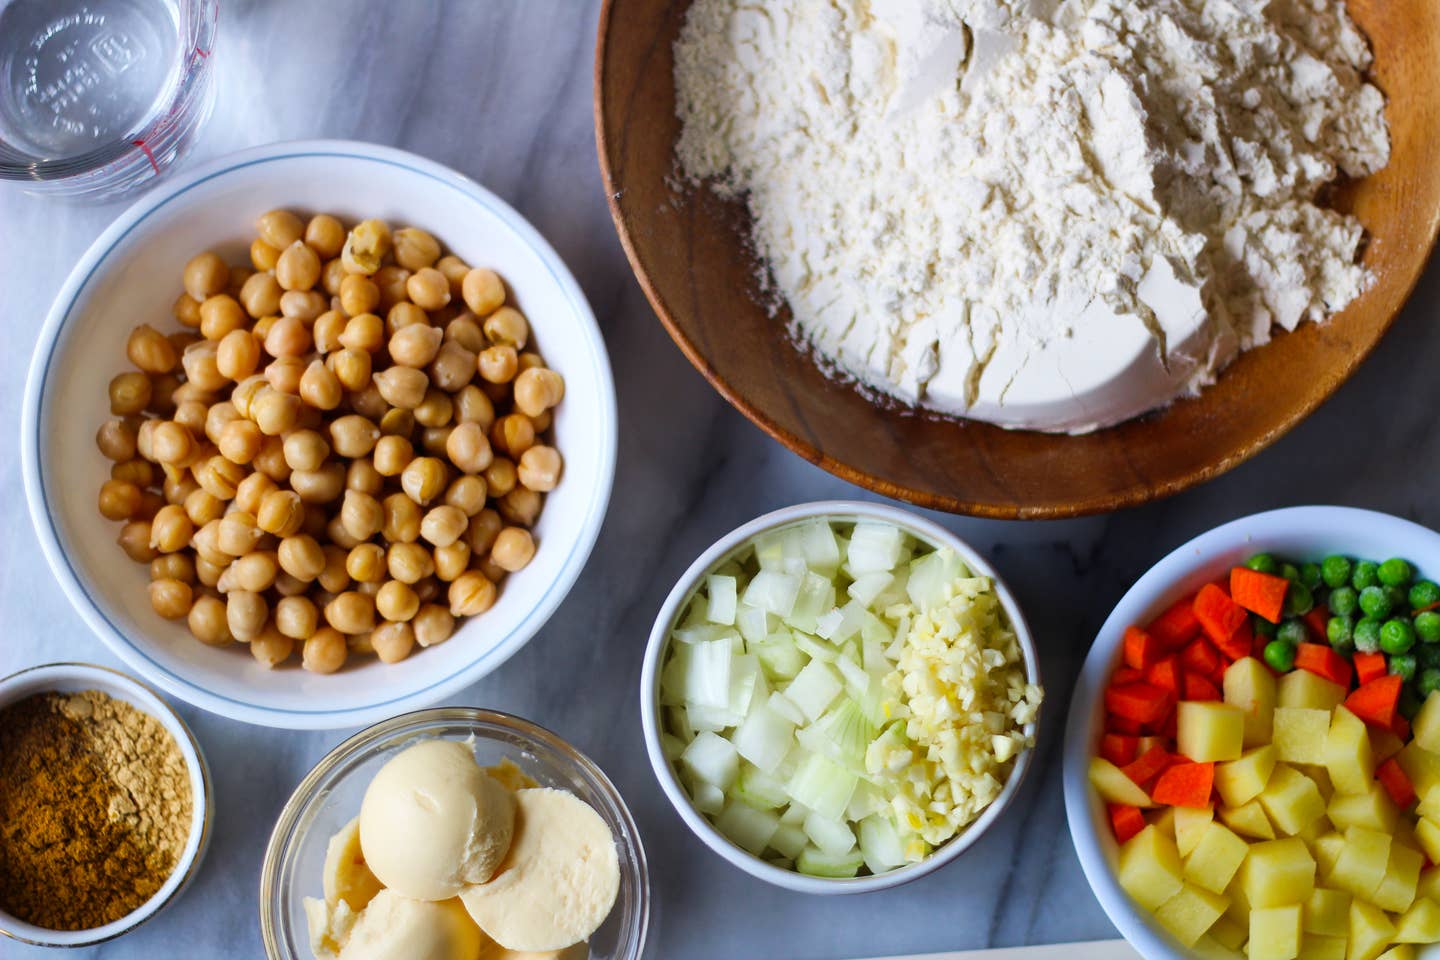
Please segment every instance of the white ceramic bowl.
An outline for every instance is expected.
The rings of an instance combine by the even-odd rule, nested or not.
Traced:
[[[21,444],[27,497],[35,528],[57,580],[91,628],[131,667],[168,692],[205,709],[246,722],[291,728],[358,726],[441,700],[496,668],[538,632],[577,579],[599,532],[611,490],[616,452],[615,393],[604,343],[580,288],[553,250],[516,212],[476,183],[437,164],[398,150],[352,142],[312,141],[269,145],[225,157],[163,184],[122,215],[90,248],[63,285],[40,334],[26,388]],[[95,431],[109,415],[105,384],[125,366],[124,342],[132,326],[144,321],[175,330],[170,311],[186,260],[201,250],[215,249],[232,262],[244,262],[257,215],[274,207],[336,214],[348,219],[373,216],[426,229],[465,261],[494,268],[506,279],[549,365],[565,375],[567,396],[553,417],[557,446],[565,457],[565,474],[534,528],[539,547],[531,565],[508,578],[493,609],[462,624],[452,639],[390,666],[373,661],[325,677],[292,667],[266,672],[241,648],[215,649],[194,641],[183,624],[164,621],[147,604],[147,568],[128,559],[114,542],[119,527],[97,515],[95,495],[109,468],[93,443]]]
[[[1033,760],[1033,748],[1020,754],[1000,795],[966,830],[921,861],[883,874],[848,878],[820,878],[774,866],[733,843],[696,810],[660,745],[659,682],[671,630],[705,576],[745,547],[759,534],[820,517],[839,522],[874,520],[896,525],[923,542],[953,549],[973,572],[991,578],[1001,603],[1015,631],[1024,656],[1030,683],[1041,683],[1032,636],[1017,601],[989,563],[969,545],[948,530],[909,511],[890,505],[857,501],[819,501],[784,508],[762,516],[724,535],[695,560],[668,595],[653,625],[644,658],[640,692],[642,722],[649,761],[664,792],[691,831],[714,852],[749,875],[780,887],[809,894],[853,894],[892,888],[928,874],[961,856],[1002,814],[1018,790]],[[1033,737],[1038,732],[1038,718],[1023,729]]]
[[[55,663],[25,669],[0,679],[0,708],[44,692],[75,692],[95,689],[134,706],[157,719],[174,738],[188,769],[192,803],[192,814],[187,843],[174,870],[161,888],[136,910],[108,924],[87,930],[55,931],[23,922],[0,909],[0,934],[23,942],[46,946],[69,947],[88,946],[111,940],[143,924],[176,898],[196,874],[210,840],[212,803],[209,769],[197,742],[184,722],[154,690],[123,674],[100,666],[77,663]]]
[[[1440,573],[1440,534],[1406,520],[1376,512],[1343,507],[1305,506],[1265,512],[1226,523],[1176,548],[1141,577],[1120,600],[1100,630],[1087,657],[1073,695],[1067,723],[1063,777],[1066,811],[1073,843],[1089,883],[1111,921],[1137,950],[1151,960],[1188,960],[1199,955],[1172,938],[1150,913],[1133,902],[1116,881],[1117,846],[1103,804],[1088,782],[1088,763],[1098,748],[1104,718],[1103,689],[1121,657],[1124,627],[1147,621],[1173,603],[1257,552],[1270,552],[1300,559],[1316,559],[1332,553],[1382,560],[1396,555],[1410,560],[1427,577]],[[1436,948],[1428,948],[1423,956],[1440,954]]]

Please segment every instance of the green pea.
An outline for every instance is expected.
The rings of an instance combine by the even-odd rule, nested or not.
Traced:
[[[1440,641],[1440,612],[1432,611],[1423,611],[1416,615],[1413,623],[1418,639],[1426,644],[1434,644]]]
[[[1391,558],[1380,564],[1377,571],[1378,578],[1381,583],[1388,586],[1401,586],[1409,582],[1413,576],[1413,569],[1407,561],[1399,558]]]
[[[1356,623],[1353,632],[1353,638],[1357,651],[1364,653],[1376,653],[1380,647],[1381,621],[1375,618],[1365,617]]]
[[[1415,632],[1413,626],[1407,621],[1396,618],[1386,621],[1381,628],[1380,637],[1380,648],[1387,654],[1407,654],[1415,643]]]
[[[1408,616],[1410,612],[1408,604],[1408,592],[1404,588],[1391,585],[1382,585],[1385,594],[1390,601],[1392,608],[1398,615],[1402,613]]]
[[[1419,696],[1426,697],[1440,689],[1440,669],[1431,667],[1421,671],[1416,685]]]
[[[1306,642],[1308,636],[1306,628],[1300,620],[1288,619],[1280,624],[1276,633],[1276,639],[1294,646],[1299,643]]]
[[[1255,635],[1268,638],[1273,638],[1276,634],[1278,625],[1258,616],[1252,616],[1252,630]]]
[[[1327,557],[1322,561],[1321,568],[1322,579],[1328,587],[1335,588],[1348,585],[1352,570],[1352,564],[1348,558],[1338,555],[1332,555]]]
[[[1283,610],[1284,615],[1288,617],[1302,616],[1310,611],[1314,605],[1314,599],[1310,589],[1298,582],[1291,582],[1286,592]]]
[[[1383,587],[1376,585],[1366,587],[1360,591],[1358,601],[1360,610],[1368,617],[1383,619],[1389,616],[1393,610],[1393,604]]]
[[[1424,610],[1440,603],[1440,585],[1431,580],[1422,580],[1416,582],[1409,590],[1407,599],[1411,611]]]
[[[1279,673],[1286,673],[1293,670],[1296,650],[1294,645],[1282,639],[1277,639],[1267,644],[1264,649],[1263,654],[1266,663]]]
[[[1313,562],[1307,562],[1300,565],[1299,576],[1299,581],[1313,591],[1322,586],[1322,571],[1320,565]]]
[[[1352,618],[1348,616],[1332,616],[1327,622],[1327,637],[1330,644],[1336,652],[1345,655],[1352,654],[1355,648],[1353,635],[1354,625]]]
[[[1279,574],[1292,583],[1300,583],[1300,571],[1298,567],[1290,563],[1286,562],[1281,564]]]
[[[1422,644],[1416,646],[1412,652],[1417,656],[1417,661],[1422,669],[1440,669],[1440,644]]]
[[[1270,574],[1277,574],[1279,570],[1279,563],[1273,554],[1266,553],[1261,553],[1251,556],[1246,562],[1246,566],[1254,571]]]
[[[1408,720],[1413,719],[1418,713],[1423,705],[1423,702],[1412,687],[1408,684],[1401,689],[1398,705],[1399,713]]]
[[[1418,666],[1416,657],[1410,654],[1398,654],[1388,658],[1388,673],[1400,676],[1408,682],[1414,678]]]
[[[1370,586],[1378,585],[1378,567],[1373,561],[1361,560],[1356,563],[1352,572],[1351,581],[1352,586],[1358,591]]]
[[[1328,599],[1328,606],[1332,613],[1340,615],[1353,615],[1358,608],[1358,593],[1352,586],[1342,585],[1331,590]]]

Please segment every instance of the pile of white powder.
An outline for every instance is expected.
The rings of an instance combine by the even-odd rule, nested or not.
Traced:
[[[753,242],[800,335],[824,358],[876,389],[926,407],[1015,427],[1080,432],[1120,421],[1200,389],[1239,351],[1268,341],[1272,328],[1323,319],[1352,301],[1368,281],[1357,261],[1359,222],[1316,204],[1317,191],[1339,176],[1362,177],[1386,164],[1389,148],[1381,93],[1363,79],[1370,51],[1339,0],[694,0],[675,49],[677,110],[684,126],[677,155],[685,176],[747,201],[753,220]]]

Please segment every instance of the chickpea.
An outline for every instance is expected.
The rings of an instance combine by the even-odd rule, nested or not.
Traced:
[[[299,319],[309,327],[323,313],[327,310],[329,305],[324,295],[314,290],[294,290],[283,293],[280,303],[281,317]]]
[[[199,528],[219,519],[225,513],[225,501],[202,488],[198,488],[187,495],[182,504],[193,526]]]
[[[228,423],[222,428],[218,447],[221,454],[227,459],[236,464],[248,464],[252,462],[261,449],[264,437],[259,427],[249,420],[237,419]]]
[[[437,547],[445,547],[455,542],[467,530],[469,517],[458,507],[442,505],[434,508],[427,512],[422,520],[420,531],[421,537]]]
[[[277,490],[267,494],[262,498],[256,516],[258,525],[263,531],[283,538],[292,536],[298,532],[303,523],[304,515],[304,506],[298,494],[287,490]]]
[[[253,516],[242,511],[233,511],[228,513],[221,519],[216,544],[221,551],[233,557],[243,556],[254,550],[265,532],[259,529]]]
[[[430,603],[439,597],[446,587],[435,577],[428,577],[414,585],[414,589],[422,604]]]
[[[508,383],[516,376],[518,369],[518,357],[514,347],[506,345],[498,345],[487,348],[479,354],[477,361],[478,372],[483,379],[492,383]]]
[[[181,293],[172,305],[172,316],[183,326],[189,328],[198,328],[200,322],[198,309],[201,298],[192,297],[187,293]]]
[[[409,437],[414,431],[416,423],[413,411],[396,408],[388,408],[379,421],[379,426],[383,436]]]
[[[339,297],[342,309],[347,316],[354,317],[361,314],[370,313],[377,309],[380,299],[380,290],[369,277],[359,274],[347,274],[341,284]]]
[[[448,255],[439,258],[433,265],[445,276],[450,286],[452,300],[463,301],[463,279],[470,269],[469,265],[459,258],[453,255]]]
[[[482,327],[475,315],[467,311],[454,318],[445,325],[445,341],[455,343],[473,354],[477,354],[489,345],[484,335]]]
[[[346,572],[355,582],[374,582],[379,580],[386,570],[384,549],[373,543],[361,543],[352,548],[346,556]]]
[[[310,332],[304,321],[296,317],[282,316],[272,324],[266,335],[264,343],[265,349],[272,357],[299,357],[309,352],[313,343]]]
[[[403,366],[395,366],[372,374],[372,380],[385,402],[393,406],[412,410],[423,401],[429,384],[427,375],[421,370]]]
[[[325,530],[325,535],[332,544],[347,552],[362,542],[348,533],[344,527],[339,515],[335,515],[328,520]]]
[[[330,514],[329,508],[322,504],[314,503],[306,503],[304,521],[301,532],[318,540],[327,534],[329,528]]]
[[[203,595],[194,599],[187,618],[190,631],[200,642],[213,646],[223,646],[233,641],[227,622],[227,609],[225,603],[213,596]]]
[[[390,252],[392,241],[390,230],[383,221],[373,219],[362,222],[350,231],[340,255],[346,273],[371,275],[379,270],[385,256]]]
[[[290,430],[295,426],[300,410],[301,402],[298,396],[272,389],[260,391],[251,403],[250,408],[252,418],[263,433],[272,436],[278,436]]]
[[[529,335],[529,328],[526,319],[518,310],[508,306],[502,306],[489,315],[483,322],[482,329],[489,342],[493,344],[510,346],[518,351],[523,350]]]
[[[514,572],[524,568],[534,556],[535,544],[529,531],[518,527],[507,527],[501,531],[490,551],[490,558],[505,571]]]
[[[267,669],[272,669],[290,657],[294,649],[294,642],[291,638],[280,633],[273,624],[269,624],[258,635],[250,640],[249,649],[254,659]]]
[[[194,532],[194,526],[182,506],[167,504],[158,511],[151,523],[149,546],[162,553],[173,553],[187,547]]]
[[[413,584],[435,572],[432,554],[422,546],[416,543],[393,543],[386,552],[387,569],[391,578],[408,584]]]
[[[350,395],[349,404],[352,411],[374,421],[381,419],[391,408],[380,392],[372,377],[371,382],[363,389]]]
[[[384,582],[375,596],[375,607],[380,616],[389,621],[408,621],[417,613],[421,603],[415,592],[408,584],[394,580]]]
[[[267,550],[255,550],[237,559],[228,570],[233,573],[236,585],[242,590],[261,593],[273,586],[279,573],[278,560],[275,552]]]
[[[111,468],[110,475],[111,479],[131,483],[143,489],[152,486],[155,481],[155,468],[150,462],[140,459],[132,459],[127,461],[114,463]]]
[[[341,222],[333,216],[326,214],[319,214],[311,218],[305,228],[304,241],[321,256],[328,259],[339,256],[346,240],[346,232]]]
[[[273,389],[282,393],[298,396],[301,381],[308,365],[304,358],[297,356],[285,356],[274,359],[264,370],[266,380]]]
[[[251,244],[249,250],[250,261],[255,270],[261,272],[273,270],[281,251],[258,237]]]
[[[471,381],[476,370],[476,355],[458,343],[445,341],[440,346],[428,369],[432,383],[441,389],[451,393],[459,390]]]
[[[384,509],[379,500],[370,495],[353,490],[347,490],[344,499],[339,517],[342,526],[347,534],[359,541],[366,541],[380,531],[384,523]]]
[[[509,523],[528,527],[534,525],[543,504],[543,495],[537,492],[522,486],[518,486],[499,499],[497,507],[501,515]]]
[[[237,485],[236,494],[232,502],[233,508],[256,517],[261,505],[268,494],[277,490],[278,486],[275,481],[266,475],[257,471],[249,475]]]
[[[252,462],[254,469],[265,474],[278,483],[286,483],[293,472],[284,458],[282,436],[266,436],[261,450]]]
[[[199,311],[201,320],[200,331],[207,340],[218,341],[232,331],[245,328],[248,324],[246,312],[234,298],[227,294],[221,293],[208,298],[200,304]]]
[[[423,323],[414,323],[397,330],[390,338],[388,346],[389,352],[394,362],[406,367],[421,368],[431,363],[439,352],[443,338],[443,333],[439,328]]]
[[[241,641],[248,641],[259,635],[264,627],[269,614],[268,604],[260,594],[248,591],[236,590],[229,593],[226,599],[226,622],[232,636]]]
[[[497,585],[503,581],[509,573],[493,561],[493,557],[487,556],[474,563],[474,568]]]
[[[388,311],[394,304],[404,301],[407,297],[406,285],[411,272],[394,264],[382,266],[372,277],[380,292],[380,309]]]
[[[205,391],[217,391],[229,385],[231,381],[220,372],[217,365],[218,343],[214,340],[206,340],[190,345],[182,355],[182,362],[188,382],[185,386]],[[180,389],[175,392],[176,402],[181,402]]]
[[[113,419],[105,422],[96,433],[96,445],[106,458],[119,463],[133,460],[136,455],[136,439],[139,426],[127,420]]]
[[[487,486],[482,477],[466,475],[456,478],[448,487],[444,496],[444,504],[460,509],[469,518],[478,513],[484,506],[487,496]]]
[[[330,674],[336,672],[343,667],[348,653],[344,635],[333,628],[327,626],[314,631],[303,638],[304,644],[302,650],[302,667],[308,671],[320,674]]]
[[[241,419],[240,415],[234,404],[228,401],[222,401],[211,406],[206,409],[205,420],[201,431],[208,440],[218,446],[220,437],[226,425]]]
[[[151,582],[148,588],[150,602],[155,612],[164,618],[173,620],[186,617],[191,610],[193,593],[189,583],[173,579],[162,579]]]
[[[288,210],[274,209],[263,214],[257,219],[256,230],[261,240],[278,249],[283,250],[303,237],[305,230],[304,224],[298,216]]]
[[[375,313],[362,313],[349,319],[338,339],[342,346],[349,349],[360,350],[372,353],[379,349],[385,342],[385,330],[384,321]]]
[[[414,634],[410,624],[386,622],[376,628],[370,636],[370,644],[379,659],[385,663],[396,663],[408,656],[414,645]]]
[[[151,378],[151,393],[150,402],[146,405],[147,410],[161,416],[169,415],[175,408],[175,396],[184,386],[175,374],[163,374]],[[184,347],[177,347],[182,356]]]
[[[408,464],[401,473],[401,485],[406,495],[419,505],[426,505],[443,491],[447,483],[447,472],[442,462],[435,457],[417,457]]]
[[[158,553],[149,545],[151,524],[143,520],[133,520],[124,524],[117,538],[117,542],[129,557],[136,562],[148,563],[155,559]]]
[[[479,316],[487,316],[496,310],[505,302],[506,296],[503,282],[496,272],[483,268],[472,268],[462,280],[462,296],[469,310]]]
[[[142,372],[126,372],[115,376],[109,383],[109,397],[111,413],[118,416],[132,415],[141,413],[151,401],[152,381]]]
[[[535,368],[544,368],[546,365],[543,359],[539,354],[532,351],[527,351],[519,354],[518,359],[518,366],[520,371]]]
[[[324,617],[330,626],[346,634],[358,634],[368,632],[375,629],[375,606],[373,597],[358,591],[350,591],[339,594],[324,607]]]
[[[555,448],[547,445],[536,445],[529,448],[521,455],[517,469],[518,480],[524,487],[536,492],[550,492],[558,483],[562,468],[562,457]]]
[[[413,303],[402,301],[392,305],[386,313],[386,330],[391,337],[404,328],[412,326],[430,326],[429,315],[420,307]]]
[[[278,313],[284,291],[273,274],[267,272],[254,274],[242,285],[238,299],[246,314],[256,319]]]
[[[177,351],[169,339],[148,324],[141,324],[132,331],[127,340],[126,351],[128,359],[143,372],[156,375],[167,373],[174,369],[178,360]]]
[[[421,446],[425,454],[436,457],[443,457],[446,453],[446,445],[450,435],[455,428],[452,424],[440,427],[425,427],[421,433]]]
[[[340,337],[348,321],[342,312],[333,309],[325,312],[316,318],[311,330],[316,350],[323,355],[342,348]]]
[[[490,550],[504,524],[497,510],[486,508],[472,518],[465,534],[465,540],[470,547],[474,557],[485,556]]]
[[[172,424],[184,430],[190,439],[192,451],[198,445],[194,442],[196,437],[203,435],[206,418],[208,414],[208,407],[200,401],[190,400],[177,406],[172,419]],[[189,461],[183,456],[179,460],[171,461],[178,465],[183,466]],[[156,435],[152,434],[152,453]]]
[[[462,387],[454,396],[454,419],[458,422],[470,422],[478,424],[482,430],[488,432],[495,419],[495,409],[492,401],[477,385],[471,384]]]
[[[338,545],[328,545],[323,548],[326,559],[326,565],[316,580],[323,590],[332,594],[338,594],[346,589],[350,584],[350,578],[345,568],[349,550]]]
[[[313,537],[304,534],[282,538],[278,551],[278,562],[284,571],[297,579],[308,582],[314,580],[325,569],[326,561],[323,550]]]
[[[427,428],[437,428],[450,425],[453,415],[453,403],[449,395],[442,390],[432,387],[427,390],[424,400],[412,411],[412,420]]]
[[[310,588],[310,582],[301,580],[282,570],[276,577],[274,588],[277,594],[281,597],[297,596],[306,594]]]
[[[393,239],[395,260],[403,268],[414,271],[433,266],[440,255],[440,246],[437,240],[426,231],[412,227],[407,227],[394,232]]]
[[[229,402],[240,416],[253,419],[252,405],[254,400],[262,390],[269,389],[268,381],[261,374],[253,374],[238,382],[231,394]]]
[[[472,570],[461,575],[451,582],[448,591],[448,597],[451,614],[456,617],[477,615],[486,611],[493,605],[497,592],[495,584],[478,571]]]
[[[195,563],[192,557],[187,553],[173,553],[159,555],[150,562],[150,576],[152,581],[171,579],[193,584],[195,577]]]
[[[378,496],[384,488],[384,477],[377,471],[369,458],[357,458],[351,462],[347,469],[345,485],[347,490],[352,490],[373,496]]]
[[[229,269],[225,262],[217,253],[206,252],[197,255],[187,262],[183,270],[182,281],[187,294],[196,300],[201,300],[224,290],[229,280]]]
[[[374,449],[374,467],[382,476],[389,477],[400,475],[405,468],[414,458],[413,448],[409,440],[402,436],[383,436],[378,440]]]
[[[454,618],[446,608],[440,605],[427,603],[421,607],[412,620],[411,625],[415,640],[422,648],[438,645],[448,639],[453,634],[455,623]]]
[[[152,445],[153,436],[155,426],[161,421],[150,419],[140,420],[137,430],[136,437],[137,454],[147,461],[154,462],[154,453]]]
[[[468,569],[471,553],[469,546],[462,540],[458,540],[448,545],[436,548],[433,553],[433,559],[436,575],[442,581],[451,582]]]
[[[543,412],[557,405],[564,397],[564,381],[562,376],[549,368],[535,367],[523,371],[516,378],[514,388],[515,401],[517,409],[528,416],[538,416]]]
[[[406,283],[406,290],[411,300],[425,310],[438,310],[449,304],[451,298],[449,282],[440,271],[427,266],[412,273]]]
[[[318,469],[325,461],[331,451],[323,436],[319,432],[311,430],[297,430],[286,435],[283,442],[284,455],[288,465],[295,471],[312,471]]]
[[[462,422],[448,435],[445,451],[450,460],[458,469],[467,474],[475,474],[484,470],[493,463],[494,457],[491,444],[484,431],[476,422]]]
[[[328,354],[326,362],[342,387],[355,393],[364,389],[370,384],[372,376],[372,363],[370,353],[360,349],[347,348]]]
[[[151,491],[142,491],[140,505],[135,515],[135,519],[139,520],[150,521],[161,508],[166,505],[165,497]]]
[[[338,296],[341,284],[347,275],[342,260],[338,257],[328,261],[322,266],[320,282],[321,289],[332,298]]]
[[[512,458],[517,458],[536,441],[533,423],[524,414],[511,414],[500,418],[491,426],[490,439],[492,446],[507,453]]]
[[[244,329],[236,329],[228,333],[221,339],[217,348],[216,359],[217,370],[228,379],[238,382],[252,375],[258,367],[260,356],[260,346],[253,334]]]
[[[98,509],[102,516],[112,521],[127,520],[133,517],[140,508],[142,491],[138,486],[123,481],[107,480],[102,484],[98,499]]]
[[[331,423],[329,429],[332,446],[338,455],[349,458],[365,457],[371,453],[380,437],[380,430],[374,423],[364,417],[352,414],[341,417]]]
[[[313,471],[293,471],[289,479],[292,489],[308,504],[322,504],[329,503],[339,498],[345,488],[346,471],[344,464],[332,461],[324,464],[318,469]]]
[[[213,563],[205,558],[197,555],[195,561],[196,579],[202,586],[216,588],[227,567]],[[223,619],[223,605],[222,607],[222,621]]]

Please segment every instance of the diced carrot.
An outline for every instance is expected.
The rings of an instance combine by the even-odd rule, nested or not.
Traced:
[[[1416,609],[1412,611],[1412,616],[1417,615],[1420,613],[1432,611],[1440,608],[1440,601],[1436,601]]]
[[[1160,660],[1145,671],[1144,678],[1146,682],[1166,690],[1178,698],[1181,686],[1181,672],[1175,655],[1171,655]]]
[[[1173,696],[1161,688],[1142,682],[1135,682],[1123,685],[1113,685],[1105,691],[1105,703],[1109,712],[1145,724],[1162,720],[1173,704]]]
[[[1227,640],[1216,642],[1220,652],[1230,663],[1251,655],[1254,638],[1253,630],[1247,617],[1246,622]]]
[[[1397,806],[1404,810],[1416,802],[1417,796],[1414,786],[1406,773],[1393,756],[1376,769],[1376,779],[1380,782]]]
[[[1323,678],[1349,689],[1352,676],[1352,669],[1349,661],[1327,645],[1315,643],[1299,643],[1296,648],[1295,667],[1307,670]]]
[[[1393,722],[1389,728],[1392,733],[1402,741],[1409,741],[1412,733],[1410,722],[1401,714],[1397,712]]]
[[[1352,656],[1358,684],[1363,685],[1377,678],[1385,676],[1388,672],[1387,662],[1384,654],[1357,652]]]
[[[1160,734],[1174,742],[1178,737],[1178,711],[1172,706],[1164,719],[1159,726]]]
[[[1144,675],[1142,671],[1126,666],[1118,667],[1110,680],[1113,685],[1124,685],[1136,682],[1144,679]]]
[[[1328,644],[1328,622],[1330,615],[1327,607],[1323,604],[1318,604],[1305,614],[1302,618],[1309,632],[1316,642]]]
[[[1209,679],[1198,674],[1188,673],[1184,675],[1184,701],[1218,701],[1222,699],[1220,689]]]
[[[1401,676],[1388,674],[1365,683],[1349,694],[1344,705],[1360,719],[1379,727],[1390,728],[1394,725],[1397,714],[1398,701],[1403,683]]]
[[[1146,826],[1143,814],[1139,808],[1131,805],[1107,804],[1110,821],[1117,840],[1120,844],[1124,844]]]
[[[1174,765],[1161,774],[1151,794],[1152,799],[1157,803],[1183,807],[1200,808],[1210,805],[1213,786],[1214,766],[1212,762],[1185,762]]]
[[[1185,647],[1180,654],[1180,664],[1187,673],[1196,673],[1206,676],[1210,676],[1223,667],[1223,662],[1215,648],[1205,638],[1197,638]]]
[[[1145,786],[1169,766],[1170,753],[1162,747],[1155,746],[1139,756],[1132,762],[1122,767],[1123,772],[1133,781],[1140,786]]]
[[[1201,630],[1200,624],[1194,613],[1192,596],[1183,599],[1174,604],[1150,623],[1146,630],[1165,647],[1172,650],[1177,649],[1194,638]]]
[[[1134,760],[1138,754],[1139,738],[1132,736],[1107,733],[1102,736],[1099,754],[1114,765],[1122,767]]]
[[[1142,734],[1144,725],[1138,721],[1113,714],[1107,717],[1106,730],[1113,733],[1130,736],[1138,736]]]
[[[1197,594],[1193,603],[1194,612],[1205,634],[1217,642],[1228,640],[1248,618],[1246,610],[1229,598],[1221,588],[1214,584],[1206,584]]]
[[[1126,665],[1134,669],[1143,671],[1159,660],[1164,655],[1159,643],[1149,632],[1135,626],[1126,628],[1124,636],[1124,658]]]
[[[1285,595],[1289,585],[1285,578],[1237,566],[1230,571],[1230,595],[1235,603],[1273,623],[1278,623],[1281,618]]]

